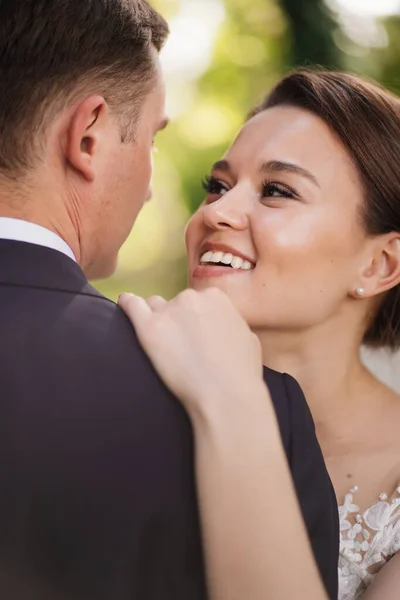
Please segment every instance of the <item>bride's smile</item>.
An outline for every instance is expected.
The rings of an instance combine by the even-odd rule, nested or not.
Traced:
[[[247,273],[255,268],[256,264],[256,260],[250,257],[236,248],[232,247],[221,241],[214,241],[208,240],[203,245],[200,251],[200,256],[199,263],[193,272],[193,278],[211,278],[241,273],[239,274]]]

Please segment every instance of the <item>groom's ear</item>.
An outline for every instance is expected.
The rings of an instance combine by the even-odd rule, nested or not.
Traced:
[[[107,139],[111,122],[110,112],[107,104],[104,98],[96,95],[86,99],[77,106],[71,115],[68,126],[66,148],[66,158],[69,164],[89,182],[94,181],[96,173],[96,160],[102,141]]]

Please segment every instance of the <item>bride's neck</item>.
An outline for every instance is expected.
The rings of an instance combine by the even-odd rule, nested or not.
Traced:
[[[361,403],[363,394],[370,388],[374,379],[362,364],[359,355],[359,341],[354,332],[323,328],[304,331],[255,331],[262,345],[264,364],[277,371],[289,373],[299,382],[306,397],[318,431],[324,435],[335,438],[346,434],[349,412],[355,411]]]

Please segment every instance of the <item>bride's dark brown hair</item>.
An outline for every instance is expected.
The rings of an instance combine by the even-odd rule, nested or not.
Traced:
[[[364,204],[362,214],[363,223],[368,234],[377,235],[400,231],[400,99],[378,85],[349,74],[324,71],[299,70],[292,73],[281,80],[260,105],[251,112],[250,117],[266,109],[280,105],[289,105],[307,110],[321,118],[337,135],[353,160],[359,174],[364,193]],[[400,284],[385,294],[364,336],[364,343],[371,346],[395,349],[400,348]]]

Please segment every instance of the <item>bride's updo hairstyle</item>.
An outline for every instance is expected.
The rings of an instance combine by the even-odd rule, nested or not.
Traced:
[[[361,215],[367,234],[377,235],[400,231],[400,99],[379,86],[352,75],[334,72],[301,70],[293,72],[280,81],[260,105],[251,112],[251,117],[266,109],[281,105],[286,105],[307,110],[322,119],[340,139],[354,163],[359,174],[364,193],[365,202]],[[378,310],[364,336],[364,344],[376,347],[388,347],[394,350],[400,347],[400,284],[384,295]]]

